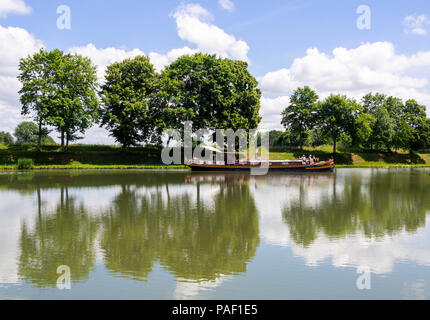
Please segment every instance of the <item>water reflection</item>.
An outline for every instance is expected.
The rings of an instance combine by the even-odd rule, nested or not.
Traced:
[[[213,289],[240,274],[246,274],[249,264],[254,260],[260,243],[289,246],[296,256],[303,257],[308,265],[318,265],[331,256],[334,267],[367,265],[375,273],[389,273],[397,260],[412,261],[419,264],[430,265],[427,217],[430,207],[430,177],[425,170],[339,170],[334,174],[272,174],[265,176],[251,176],[244,174],[195,174],[183,172],[71,172],[6,174],[0,175],[0,211],[17,211],[19,206],[30,212],[20,218],[16,230],[3,228],[12,218],[0,215],[0,236],[16,244],[17,270],[0,265],[0,279],[14,279],[14,271],[18,277],[41,288],[56,286],[57,266],[70,265],[73,281],[86,282],[97,264],[102,264],[111,274],[147,282],[157,263],[174,276],[178,283],[173,296],[189,298],[204,290]],[[13,264],[13,252],[8,249],[7,254],[2,255],[5,248],[0,242],[0,261],[4,264]],[[8,208],[5,199],[17,199],[12,209]],[[258,271],[262,277],[268,276],[265,269]],[[422,242],[416,241],[415,234],[421,234]],[[269,257],[275,265],[279,257]]]
[[[300,185],[298,197],[286,204],[282,211],[282,215],[289,229],[291,236],[296,243],[306,247],[313,243],[321,232],[331,239],[341,238],[347,235],[352,235],[362,231],[367,238],[381,238],[387,236],[391,236],[404,230],[408,232],[414,232],[425,225],[426,214],[430,207],[430,180],[426,174],[406,174],[394,171],[376,171],[368,176],[363,174],[353,174],[345,176],[340,175],[333,179],[331,186],[319,197],[318,201],[308,201],[308,196],[314,192],[314,186],[310,183]]]
[[[232,274],[246,271],[246,264],[254,255],[259,241],[257,212],[247,185],[238,184],[221,189],[215,196],[212,205],[207,206],[202,202],[199,192],[199,185],[196,189],[197,199],[193,200],[190,193],[169,196],[168,188],[155,190],[149,194],[139,194],[140,189],[132,189],[128,186],[123,186],[122,191],[113,202],[111,208],[101,216],[103,228],[101,246],[104,251],[106,267],[116,272],[146,278],[152,269],[155,260],[159,259],[162,264],[179,278],[199,281],[212,280],[223,274]],[[163,198],[167,194],[167,201]]]
[[[95,239],[97,231],[97,220],[89,215],[85,209],[84,204],[69,196],[68,187],[60,187],[60,202],[52,212],[43,210],[40,187],[37,187],[38,210],[37,217],[33,226],[28,226],[27,222],[22,223],[20,239],[20,252],[18,273],[20,278],[29,280],[39,287],[50,286],[56,286],[58,276],[57,268],[62,265],[70,266],[72,279],[76,281],[88,278],[90,268],[95,264]]]

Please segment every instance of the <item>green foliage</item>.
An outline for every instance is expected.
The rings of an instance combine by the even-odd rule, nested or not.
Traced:
[[[290,97],[290,104],[282,113],[282,119],[281,123],[285,128],[293,133],[298,135],[300,148],[302,148],[306,141],[308,132],[315,127],[317,119],[316,116],[316,103],[319,97],[314,91],[307,86],[303,88],[298,88]]]
[[[16,137],[16,142],[19,144],[36,144],[38,139],[39,133],[39,129],[37,125],[33,122],[29,121],[24,121],[26,122],[21,122],[16,128],[14,132],[14,136]]]
[[[23,158],[19,158],[21,159],[18,159],[16,167],[20,170],[31,169],[34,167],[34,163],[33,159]]]
[[[127,59],[121,62],[115,63],[108,67],[105,78],[105,82],[101,89],[100,95],[102,99],[103,107],[100,118],[102,126],[106,128],[115,139],[125,147],[135,146],[143,142],[150,142],[159,141],[160,134],[159,130],[163,127],[162,117],[160,115],[160,110],[152,102],[153,96],[157,89],[158,81],[158,77],[153,66],[148,57],[139,56],[133,59]]]
[[[10,133],[1,131],[0,134],[0,144],[7,145],[13,144],[14,142],[14,140],[11,134]]]
[[[84,133],[93,123],[96,119],[98,102],[96,92],[97,80],[96,67],[92,65],[90,59],[78,55],[66,54],[59,50],[48,51],[41,49],[38,53],[21,60],[19,66],[20,74],[18,78],[22,84],[22,88],[19,92],[23,115],[32,114],[39,128],[38,145],[39,151],[42,140],[42,131],[44,126],[49,125],[54,126],[61,134],[63,147],[65,138],[67,142],[78,139],[77,132]]]
[[[261,92],[257,87],[258,83],[248,70],[248,64],[244,62],[218,58],[214,55],[200,54],[182,56],[167,67],[162,73],[160,90],[157,95],[157,104],[163,107],[165,123],[169,128],[182,128],[183,121],[193,121],[193,129],[256,129],[261,119],[259,115]]]
[[[28,121],[24,121],[19,124],[16,128],[14,132],[15,137],[18,144],[27,144],[36,145],[38,142],[39,132],[39,128],[34,122]],[[41,138],[41,145],[56,145],[55,141],[48,135],[49,131],[46,129],[42,129]]]
[[[361,109],[354,100],[348,100],[346,96],[338,95],[331,95],[317,105],[317,110],[319,126],[323,133],[330,137],[333,141],[333,153],[336,153],[336,143],[342,134],[350,135],[354,129],[355,121],[355,117]]]

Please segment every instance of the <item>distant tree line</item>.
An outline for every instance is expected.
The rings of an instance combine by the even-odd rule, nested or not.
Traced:
[[[272,145],[293,145],[303,148],[304,144],[318,145],[329,143],[333,144],[333,150],[335,154],[339,140],[351,147],[356,147],[372,151],[390,151],[394,149],[403,149],[411,152],[430,147],[430,120],[426,115],[426,107],[411,99],[404,102],[398,98],[378,93],[374,94],[370,93],[364,96],[360,102],[342,95],[331,95],[320,101],[318,96],[310,87],[305,86],[294,91],[290,99],[290,103],[282,113],[282,124],[286,128],[286,132],[270,132]]]

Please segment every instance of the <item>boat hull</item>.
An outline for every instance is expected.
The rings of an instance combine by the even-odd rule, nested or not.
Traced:
[[[269,172],[333,172],[335,167],[334,162],[329,162],[325,163],[311,165],[302,165],[298,166],[296,165],[292,166],[284,165],[280,166],[278,165],[274,166],[272,165],[267,168]],[[257,166],[241,165],[219,165],[197,164],[190,164],[189,167],[194,171],[205,171],[228,172],[230,171],[235,172],[239,171],[244,172],[251,171],[251,169],[259,170],[265,169]]]

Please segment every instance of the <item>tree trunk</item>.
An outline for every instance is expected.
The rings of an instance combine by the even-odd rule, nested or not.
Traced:
[[[65,151],[67,152],[68,151],[69,143],[69,137],[70,136],[66,135],[66,142]]]
[[[65,151],[64,150],[64,146],[65,148],[64,144],[65,134],[63,129],[61,129],[61,150]]]
[[[39,121],[39,126],[38,139],[37,148],[37,152],[40,152],[41,151],[41,147],[42,131],[42,121]]]
[[[336,142],[337,138],[335,137],[333,137],[333,154],[336,154]]]

